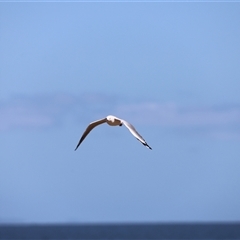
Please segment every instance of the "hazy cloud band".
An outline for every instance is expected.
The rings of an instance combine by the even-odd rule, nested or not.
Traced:
[[[98,94],[86,94],[82,96],[76,96],[68,94],[54,94],[50,95],[26,96],[21,96],[0,102],[0,131],[6,131],[18,128],[40,128],[53,126],[60,122],[64,122],[65,117],[70,117],[75,121],[81,123],[86,123],[109,114],[116,115],[138,124],[184,128],[192,128],[197,127],[218,129],[218,132],[230,132],[240,138],[240,106],[237,105],[233,106],[180,106],[174,103],[144,102],[145,101],[138,102],[124,99],[124,102],[120,97],[116,97]]]

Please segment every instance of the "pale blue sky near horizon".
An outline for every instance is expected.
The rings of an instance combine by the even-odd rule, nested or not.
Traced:
[[[189,3],[183,2],[133,3],[85,3],[81,2],[61,3],[0,3],[0,137],[1,141],[0,160],[0,223],[46,223],[139,222],[163,222],[240,221],[240,93],[240,27],[240,3]],[[134,138],[125,127],[114,128],[103,125],[93,130],[78,149],[74,151],[77,143],[88,123],[110,114],[115,115],[132,123],[153,149],[147,149]]]

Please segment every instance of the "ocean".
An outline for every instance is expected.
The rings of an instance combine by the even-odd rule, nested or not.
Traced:
[[[215,239],[240,239],[240,223],[164,223],[154,224],[56,224],[40,225],[26,224],[22,225],[4,224],[0,224],[0,239],[74,239],[145,239],[172,239],[176,240],[181,239],[206,239],[210,240]]]

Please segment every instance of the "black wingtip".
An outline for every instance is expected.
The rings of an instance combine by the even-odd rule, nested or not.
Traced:
[[[74,151],[76,151],[78,148],[80,144],[78,144],[75,149]]]
[[[142,144],[151,150],[153,149],[145,142],[146,143],[142,143]]]
[[[148,145],[145,146],[147,147],[151,150],[153,149]]]

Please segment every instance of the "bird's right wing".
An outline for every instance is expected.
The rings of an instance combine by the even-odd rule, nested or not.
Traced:
[[[136,139],[140,141],[143,145],[152,150],[152,149],[147,143],[144,139],[137,131],[134,127],[133,125],[128,122],[124,120],[122,120],[122,122],[128,129]]]
[[[103,119],[101,119],[93,122],[89,124],[89,125],[86,129],[78,143],[75,149],[76,151],[77,149],[82,142],[93,128],[101,124],[105,123],[107,119],[105,118]]]

